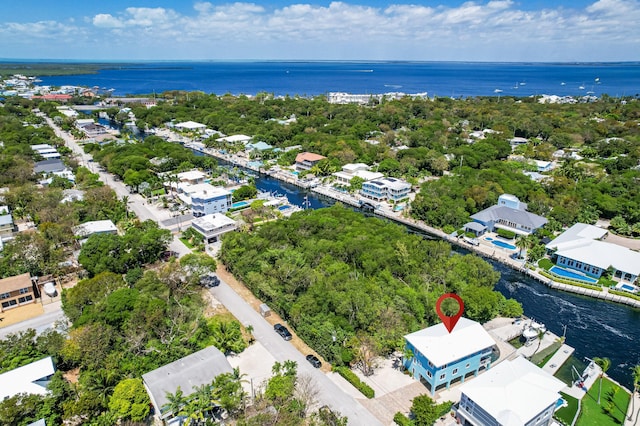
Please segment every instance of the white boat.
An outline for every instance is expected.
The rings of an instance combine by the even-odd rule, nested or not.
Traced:
[[[544,334],[547,330],[545,324],[534,321],[536,320],[531,320],[530,324],[524,328],[522,336],[525,338],[526,342],[531,342],[537,339],[540,333]]]
[[[500,89],[496,89],[495,88],[494,93],[500,93],[504,91]]]

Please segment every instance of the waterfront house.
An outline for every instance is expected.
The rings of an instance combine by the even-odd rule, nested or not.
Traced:
[[[454,383],[463,382],[470,377],[477,376],[479,372],[491,367],[493,348],[496,343],[484,328],[477,322],[461,317],[450,334],[442,322],[427,328],[404,336],[406,343],[406,350],[412,355],[403,359],[404,366],[415,379],[420,381],[427,388],[431,395],[444,388],[448,389]]]
[[[562,396],[558,393],[567,386],[561,381],[520,356],[515,359],[501,362],[476,379],[462,385],[460,389],[461,393],[460,403],[455,411],[458,422],[463,425],[482,426],[488,425],[503,426],[521,425],[540,426],[545,426],[553,424],[553,414]]]
[[[198,133],[204,133],[206,129],[206,125],[192,121],[185,121],[187,122],[183,122],[175,124],[174,127],[179,130],[186,131],[190,131]]]
[[[213,346],[206,348],[142,375],[143,382],[154,408],[155,415],[161,420],[166,420],[179,414],[170,412],[166,407],[169,400],[167,394],[175,394],[179,387],[185,398],[189,397],[198,386],[209,384],[218,376],[225,373],[230,373],[234,371],[223,353]]]
[[[180,192],[179,197],[183,202],[191,207],[194,217],[199,217],[215,213],[225,213],[231,208],[232,202],[232,196],[231,192],[223,188],[217,187],[207,183],[197,184],[198,185],[179,184],[178,187]]]
[[[192,221],[191,226],[194,230],[203,236],[206,243],[210,243],[218,241],[223,234],[236,230],[237,226],[236,222],[232,219],[220,213],[212,213],[214,214],[209,214],[196,218]]]
[[[411,184],[403,180],[389,177],[382,178],[371,180],[363,183],[360,193],[363,196],[378,201],[388,200],[390,202],[397,202],[408,198],[411,188]]]
[[[469,223],[465,225],[465,231],[470,231],[480,235],[487,231],[493,232],[497,229],[503,229],[514,232],[521,235],[528,235],[533,233],[538,229],[544,226],[549,220],[541,216],[528,212],[526,203],[521,202],[516,196],[509,194],[503,194],[499,196],[497,204],[479,212],[471,216],[472,221],[482,224],[486,229],[473,228]]]
[[[366,182],[367,181],[383,178],[384,174],[377,172],[370,172],[370,166],[363,163],[356,163],[352,164],[346,164],[342,167],[342,171],[331,174],[336,178],[336,182],[340,185],[350,185],[351,180],[355,177],[358,177],[362,179]]]
[[[295,161],[295,166],[297,171],[304,171],[309,170],[315,166],[318,162],[327,158],[318,154],[308,152],[304,152],[297,155]]]
[[[191,185],[202,184],[200,183],[205,183],[205,179],[207,178],[207,174],[201,171],[197,170],[192,170],[184,172],[178,173],[176,176],[178,181],[187,183]]]
[[[0,374],[0,401],[7,399],[19,394],[26,394],[47,395],[49,391],[47,387],[55,371],[52,357],[47,357],[42,359]]]
[[[0,312],[26,305],[31,304],[35,302],[35,294],[32,281],[29,273],[25,273],[20,275],[0,279]]]
[[[640,273],[640,253],[618,245],[604,241],[608,234],[607,230],[592,225],[581,223],[576,223],[545,246],[547,250],[557,265],[571,269],[595,278],[601,277],[611,267],[613,271],[613,280],[637,284]]]
[[[249,143],[252,139],[252,137],[247,135],[237,134],[238,135],[233,135],[222,137],[221,137],[215,140],[218,142],[224,142],[233,144],[240,143],[244,145],[245,144]]]

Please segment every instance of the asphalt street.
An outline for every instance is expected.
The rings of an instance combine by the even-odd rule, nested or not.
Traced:
[[[221,279],[221,284],[210,290],[216,299],[221,303],[243,324],[252,326],[255,339],[261,343],[276,360],[282,362],[288,360],[296,361],[298,365],[298,372],[311,376],[319,390],[318,399],[321,405],[327,405],[349,419],[349,424],[373,426],[383,424],[352,397],[342,390],[321,371],[311,366],[305,359],[305,355],[300,353],[294,346],[280,337],[269,323]]]

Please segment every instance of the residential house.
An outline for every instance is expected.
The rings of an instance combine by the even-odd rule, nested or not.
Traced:
[[[179,387],[185,397],[190,396],[198,386],[209,384],[218,376],[225,373],[230,373],[234,371],[223,353],[213,346],[206,348],[142,375],[143,382],[154,408],[155,415],[161,420],[168,419],[178,414],[169,411],[166,406],[169,402],[168,394],[175,394]]]
[[[47,395],[49,391],[47,386],[56,370],[51,356],[42,359],[0,374],[0,401],[10,398],[21,393],[41,395]]]
[[[68,170],[64,163],[59,159],[50,159],[46,160],[40,161],[34,164],[34,174],[42,173],[46,175],[50,175],[63,172]]]
[[[377,179],[371,180],[363,183],[360,194],[367,198],[377,201],[387,200],[391,202],[397,202],[407,198],[411,190],[411,184],[403,180],[389,177],[385,177]]]
[[[206,177],[207,179],[207,174],[201,171],[197,170],[192,170],[184,172],[178,173],[176,176],[178,181],[192,185],[200,184],[205,183]]]
[[[190,188],[197,188],[194,192],[189,192],[190,203],[192,210],[193,217],[199,217],[215,213],[225,213],[231,208],[232,202],[232,196],[231,192],[225,189],[208,184],[200,184],[198,185],[194,185]]]
[[[96,221],[90,221],[74,227],[73,231],[75,236],[82,238],[87,238],[95,234],[117,234],[117,229],[114,223],[110,220],[100,220]]]
[[[295,164],[296,170],[300,171],[304,171],[309,170],[315,166],[318,162],[327,158],[318,154],[308,152],[299,153],[296,157]]]
[[[206,129],[206,125],[192,121],[186,121],[188,122],[183,122],[175,124],[174,127],[179,130],[186,131],[192,131],[198,133],[204,133],[205,129]]]
[[[554,169],[556,164],[554,162],[550,161],[534,160],[530,160],[531,164],[535,166],[536,167],[538,172],[542,173],[550,171]]]
[[[32,150],[45,159],[52,159],[61,158],[60,154],[57,151],[54,147],[48,144],[39,144],[35,145],[31,145]]]
[[[26,305],[35,302],[35,293],[29,272],[16,276],[0,279],[0,312]]]
[[[0,237],[8,237],[12,236],[14,231],[16,230],[12,215],[8,213],[8,208],[5,206],[1,206],[0,209],[4,209],[0,211]]]
[[[336,178],[336,182],[341,185],[350,185],[351,180],[355,177],[358,177],[362,179],[366,182],[371,180],[380,179],[384,177],[383,173],[375,172],[370,172],[370,166],[363,163],[356,163],[354,164],[347,164],[342,167],[342,171],[334,173],[332,175]]]
[[[40,96],[41,95],[32,96],[32,99],[41,99],[46,101],[65,102],[69,101],[72,97],[71,95],[65,94],[45,94]]]
[[[521,137],[514,137],[509,140],[511,147],[514,148],[517,146],[526,144],[529,142],[527,138]]]
[[[245,148],[247,152],[254,151],[262,152],[268,150],[273,149],[273,146],[269,144],[262,141],[260,141],[256,143],[247,143]]]
[[[412,356],[403,360],[405,366],[411,375],[425,385],[431,395],[444,388],[448,389],[453,383],[464,382],[467,378],[472,377],[491,366],[493,349],[496,343],[484,328],[477,322],[461,317],[451,332],[447,330],[444,324],[440,323],[422,330],[404,336],[406,343],[406,349],[411,352]]]
[[[246,144],[252,140],[252,137],[247,135],[237,134],[239,135],[235,135],[227,136],[216,139],[216,141],[221,142],[225,142],[235,144],[235,143],[239,143]]]
[[[514,426],[518,425],[537,426],[547,426],[553,424],[553,415],[561,398],[560,391],[567,386],[561,381],[520,356],[512,360],[506,360],[498,364],[479,377],[461,386],[461,398],[456,411],[456,416],[459,424],[475,426]]]
[[[191,226],[194,230],[203,236],[206,243],[210,243],[218,241],[221,236],[226,233],[237,229],[237,225],[234,220],[220,213],[212,213],[214,214],[209,214],[196,218],[192,221]]]
[[[637,284],[640,273],[640,253],[618,245],[604,241],[608,234],[607,230],[592,225],[581,223],[576,223],[545,246],[547,250],[557,265],[571,269],[595,278],[601,277],[609,268],[613,268],[613,279],[622,282]]]
[[[544,226],[549,220],[541,216],[528,212],[526,203],[521,202],[516,196],[509,194],[503,194],[499,196],[497,204],[479,212],[471,216],[472,222],[465,225],[465,231],[471,231],[476,233],[476,235],[480,235],[487,231],[493,232],[497,229],[503,229],[511,231],[521,235],[528,235],[533,233],[538,229]],[[479,223],[485,227],[481,229],[475,229],[476,225],[470,226],[474,222]]]

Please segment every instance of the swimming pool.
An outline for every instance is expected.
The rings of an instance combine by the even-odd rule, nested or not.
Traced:
[[[597,279],[586,276],[557,266],[553,266],[549,271],[554,274],[560,277],[567,278],[575,280],[593,284],[597,283]]]
[[[254,168],[258,168],[262,167],[263,163],[260,161],[251,161],[247,163],[247,166],[250,167]]]
[[[292,171],[291,173],[294,175],[298,176],[299,174],[299,172],[297,171]]]
[[[515,250],[516,248],[516,246],[500,241],[496,240],[491,240],[491,244],[492,244],[499,247],[511,250]]]
[[[290,209],[292,207],[289,205],[282,205],[278,207],[278,210],[282,211]]]
[[[621,283],[616,286],[617,287],[624,290],[631,292],[636,292],[637,290],[634,286],[626,284]]]
[[[250,204],[245,201],[238,201],[240,202],[233,203],[231,207],[233,209],[247,206]]]
[[[566,405],[567,405],[567,401],[562,398],[559,398],[556,403],[556,405],[555,409],[557,410],[562,407]]]

